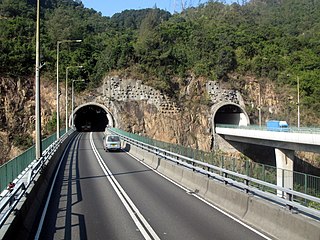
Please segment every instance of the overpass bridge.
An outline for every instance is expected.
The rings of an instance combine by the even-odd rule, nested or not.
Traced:
[[[215,132],[223,137],[225,140],[271,147],[275,149],[277,173],[277,185],[288,188],[293,189],[293,162],[295,151],[303,151],[320,153],[320,129],[312,128],[295,128],[291,127],[288,132],[268,131],[266,127],[252,126],[227,125],[217,124],[215,128]]]
[[[217,134],[224,135],[226,140],[235,141],[266,146],[283,149],[298,151],[313,152],[320,153],[320,129],[314,128],[297,128],[291,127],[287,132],[273,131],[268,131],[266,127],[253,126],[251,125],[247,126],[243,126],[227,124],[216,124],[215,131]]]

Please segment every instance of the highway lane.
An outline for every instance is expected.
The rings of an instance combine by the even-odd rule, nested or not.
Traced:
[[[80,134],[78,139],[72,144],[63,161],[54,189],[43,226],[39,239],[135,239],[143,239],[137,228],[124,207],[119,201],[118,197],[108,182],[93,153],[89,141],[89,133]]]
[[[154,172],[124,152],[104,152],[102,142],[102,133],[92,133],[92,146],[97,149],[95,155],[90,142],[90,133],[84,133],[72,146],[65,158],[54,191],[43,226],[40,239],[144,239],[142,232],[137,225],[148,225],[157,235],[152,237],[149,228],[145,227],[149,233],[150,239],[158,238],[164,239],[264,239],[264,238],[213,208]],[[135,216],[130,216],[129,210],[121,203],[112,186],[111,176],[106,177],[97,159],[96,155],[100,155],[102,160],[110,171],[125,193],[119,196],[127,195],[138,210],[133,211]],[[144,216],[144,220],[139,219],[140,223],[134,222],[134,218],[140,214]]]

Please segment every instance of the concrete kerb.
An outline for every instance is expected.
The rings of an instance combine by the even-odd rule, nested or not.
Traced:
[[[264,232],[277,239],[283,239],[298,240],[302,239],[319,240],[320,232],[320,226],[319,222],[301,215],[295,214],[279,206],[263,200],[256,196],[251,195],[215,180],[174,163],[156,156],[150,152],[146,155],[144,155],[145,150],[137,150],[130,153],[137,157],[142,156],[143,156],[143,161],[150,165],[154,168],[174,181],[195,192],[200,196],[239,219],[252,226]],[[134,152],[139,152],[138,156]],[[149,156],[152,160],[148,161]]]
[[[37,222],[41,215],[45,200],[48,193],[50,184],[52,180],[55,170],[63,152],[63,151],[71,139],[73,138],[74,134],[71,134],[61,145],[59,149],[55,152],[47,166],[45,166],[42,173],[34,182],[32,189],[28,192],[24,202],[20,206],[16,215],[9,227],[2,240],[11,239],[31,239],[34,235],[37,228]]]

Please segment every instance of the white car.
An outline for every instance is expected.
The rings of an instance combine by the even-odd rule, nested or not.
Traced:
[[[115,135],[108,135],[104,137],[104,147],[105,151],[116,150],[121,150],[121,144],[119,136]]]

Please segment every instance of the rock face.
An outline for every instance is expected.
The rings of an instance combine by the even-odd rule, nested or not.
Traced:
[[[35,93],[34,84],[34,80],[28,78],[24,79],[20,78],[14,80],[9,78],[1,78],[0,87],[0,145],[0,152],[2,153],[0,159],[0,164],[20,154],[28,146],[32,145],[35,133],[34,134],[35,124],[35,110],[34,91]],[[42,97],[41,102],[42,111],[41,114],[43,127],[52,117],[53,111],[55,111],[55,106],[53,86],[44,81],[41,87],[41,94],[46,97]]]
[[[183,96],[183,101],[177,103],[161,92],[148,86],[142,84],[140,80],[127,79],[123,79],[117,76],[113,76],[105,78],[102,90],[103,99],[97,100],[108,107],[114,114],[118,122],[118,127],[125,130],[145,135],[152,138],[163,141],[191,147],[206,151],[211,151],[213,142],[211,115],[211,105],[220,101],[233,102],[238,104],[244,102],[236,90],[224,90],[220,88],[218,82],[207,82],[201,79],[191,78],[188,80],[189,84],[181,91],[180,95]]]
[[[252,84],[252,79],[245,79],[242,84],[238,87],[239,91],[233,90],[227,86],[223,86],[219,83],[200,78],[188,77],[186,86],[180,90],[178,99],[171,99],[163,93],[148,86],[143,85],[141,81],[132,79],[123,79],[117,76],[113,76],[105,79],[103,86],[94,91],[76,94],[75,105],[95,101],[108,107],[115,117],[118,127],[124,130],[144,135],[159,140],[178,144],[207,151],[213,150],[212,117],[212,106],[222,101],[227,101],[236,103],[249,111],[250,118],[257,123],[259,100],[263,108],[263,120],[281,111],[282,107],[281,102],[271,85],[264,83],[261,87],[269,91],[259,91],[259,87],[256,83]],[[34,127],[35,123],[34,114],[35,109],[34,98],[34,79],[17,79],[1,78],[0,87],[0,150],[2,154],[0,158],[0,164],[20,154],[24,149],[21,145],[32,145],[34,137]],[[52,134],[56,129],[55,121],[56,107],[56,88],[55,83],[41,79],[41,113],[42,133],[43,137]],[[64,127],[65,111],[65,89],[61,83],[60,114],[60,127]],[[313,156],[310,160],[314,166],[318,166],[317,156]]]
[[[18,79],[15,81],[9,78],[1,78],[0,87],[0,92],[1,96],[0,101],[0,116],[1,120],[0,131],[0,142],[1,140],[0,149],[2,155],[0,163],[9,158],[9,159],[20,152],[19,149],[12,144],[13,141],[17,141],[18,136],[13,136],[12,132],[20,132],[21,134],[26,136],[31,133],[28,128],[28,125],[32,124],[33,122],[32,116],[34,115],[34,106],[33,91],[32,82],[28,80],[24,79]]]
[[[206,151],[210,151],[212,143],[212,139],[211,128],[209,120],[210,119],[208,109],[200,107],[195,109],[184,109],[172,114],[160,112],[155,106],[149,104],[145,101],[140,102],[134,101],[129,102],[115,102],[113,106],[117,109],[115,118],[117,119],[118,127],[124,130],[135,133],[139,133],[155,139],[167,142],[174,143],[195,148],[201,149]]]

